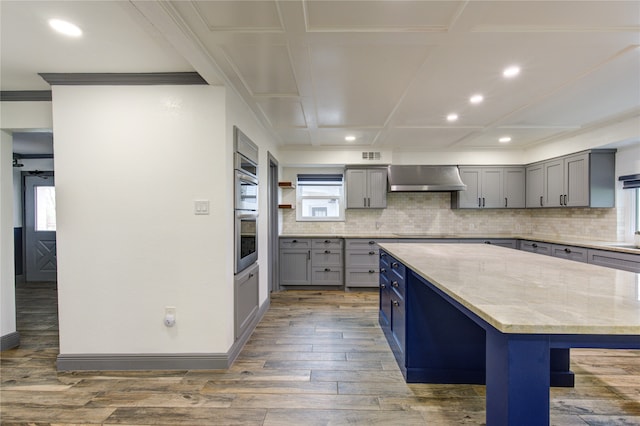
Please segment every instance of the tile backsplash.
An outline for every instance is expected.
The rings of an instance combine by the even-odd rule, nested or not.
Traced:
[[[450,193],[425,192],[423,193],[387,193],[387,209],[347,209],[345,222],[297,222],[295,210],[284,210],[282,232],[286,234],[304,233],[323,234],[342,233],[346,234],[359,233],[373,234],[378,233],[403,233],[445,235],[449,234],[482,235],[499,234],[524,235],[529,234],[589,239],[605,241],[616,240],[617,228],[616,209],[572,208],[528,209],[494,209],[476,210],[450,209]]]

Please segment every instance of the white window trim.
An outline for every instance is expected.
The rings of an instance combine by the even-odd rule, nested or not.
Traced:
[[[301,193],[302,190],[301,185],[296,185],[296,221],[303,222],[345,222],[345,197],[344,193],[345,191],[344,186],[345,182],[343,177],[341,195],[337,196],[302,196]],[[324,200],[329,199],[337,199],[339,204],[339,217],[303,217],[302,200],[304,199],[320,199]]]

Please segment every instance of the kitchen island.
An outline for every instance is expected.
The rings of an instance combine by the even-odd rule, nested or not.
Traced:
[[[382,243],[380,255],[380,322],[407,381],[433,383],[486,383],[487,425],[549,425],[549,385],[573,386],[573,376],[569,369],[569,347],[640,349],[640,307],[638,274],[488,245],[450,244],[404,244]]]

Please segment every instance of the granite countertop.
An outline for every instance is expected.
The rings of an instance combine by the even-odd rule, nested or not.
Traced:
[[[638,284],[638,274],[545,256],[488,245],[453,244],[381,243],[381,247],[414,271],[486,321],[500,331],[506,333],[585,334],[625,334],[640,335],[640,299]]]
[[[435,234],[403,233],[387,233],[323,233],[319,234],[305,233],[295,233],[281,234],[279,238],[344,238],[381,239],[393,240],[402,239],[512,239],[529,240],[556,244],[576,246],[587,248],[605,250],[624,253],[635,254],[640,254],[640,249],[633,247],[633,245],[628,243],[608,241],[599,241],[595,240],[556,236],[533,234],[497,234],[493,233],[481,234]]]

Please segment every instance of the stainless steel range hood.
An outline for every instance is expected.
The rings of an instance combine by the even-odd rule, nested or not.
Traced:
[[[426,192],[424,191],[442,192],[466,190],[466,186],[461,179],[458,167],[451,165],[440,166],[422,165],[390,165],[388,168],[388,183],[390,192]]]

